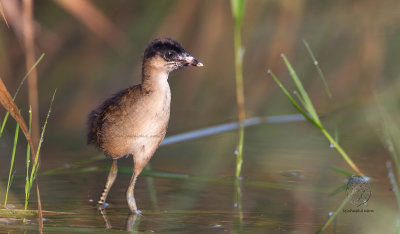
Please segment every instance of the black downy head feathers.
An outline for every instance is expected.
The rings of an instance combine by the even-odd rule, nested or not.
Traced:
[[[147,47],[144,53],[144,60],[146,60],[158,55],[163,58],[167,61],[171,61],[176,60],[183,56],[187,55],[186,51],[183,48],[178,42],[169,38],[166,38],[162,39],[156,39],[151,42]]]

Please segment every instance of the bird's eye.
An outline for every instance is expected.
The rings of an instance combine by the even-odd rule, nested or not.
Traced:
[[[170,51],[169,50],[166,54],[166,58],[169,59],[170,59],[174,56],[174,52]]]

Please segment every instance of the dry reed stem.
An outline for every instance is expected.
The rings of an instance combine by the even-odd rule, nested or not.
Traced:
[[[32,0],[23,0],[23,36],[25,51],[26,66],[26,70],[29,71],[33,66],[35,62],[34,36],[33,15],[33,5]],[[38,144],[39,136],[39,106],[38,102],[37,79],[37,74],[36,69],[33,69],[29,76],[28,81],[28,87],[29,103],[32,108],[32,140],[35,146]]]
[[[4,13],[4,10],[2,5],[2,1],[0,0],[0,14],[2,15],[3,19],[5,22],[8,28],[9,28],[9,26],[8,22]]]
[[[35,63],[34,31],[33,16],[33,0],[23,0],[23,32],[26,62],[26,66],[27,72]],[[31,106],[32,110],[32,140],[34,145],[38,145],[39,141],[39,107],[38,98],[37,75],[36,69],[35,67],[29,75],[28,84],[28,90],[29,102]],[[35,180],[37,197],[38,207],[39,212],[38,213],[39,230],[41,234],[43,230],[43,218],[39,187],[38,182],[38,178],[37,175]],[[35,161],[35,158],[32,154],[32,166]],[[31,152],[35,152],[31,146]],[[37,155],[40,155],[40,152],[36,152]],[[37,160],[40,161],[40,156]]]
[[[18,109],[18,108],[12,98],[12,97],[5,86],[3,81],[1,77],[0,80],[0,102],[1,104],[10,114],[17,122],[20,125],[21,129],[25,136],[32,150],[32,157],[34,157],[34,146],[31,138],[26,124]]]
[[[96,34],[104,41],[112,47],[118,47],[122,44],[123,45],[127,44],[127,41],[121,32],[117,28],[114,24],[109,21],[106,16],[93,5],[90,1],[84,0],[77,1],[65,0],[53,0],[57,3],[67,11],[78,19],[84,24],[92,31]]]

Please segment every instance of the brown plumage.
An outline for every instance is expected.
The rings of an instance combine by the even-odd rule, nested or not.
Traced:
[[[166,133],[170,114],[170,105],[171,95],[169,86],[167,80],[170,72],[184,66],[202,66],[202,63],[188,54],[179,43],[171,39],[156,39],[148,45],[144,53],[142,68],[142,83],[123,90],[108,99],[96,109],[90,113],[88,123],[89,130],[88,135],[88,143],[94,144],[102,150],[106,155],[111,157],[113,161],[104,191],[99,201],[100,204],[104,204],[108,193],[117,175],[117,159],[127,155],[133,155],[134,165],[132,178],[127,193],[128,204],[131,212],[136,213],[137,209],[133,194],[135,182],[144,167],[150,159],[164,138]]]

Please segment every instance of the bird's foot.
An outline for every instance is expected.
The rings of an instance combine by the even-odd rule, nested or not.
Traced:
[[[134,210],[136,211],[132,211],[132,214],[136,214],[141,215],[142,213],[142,211],[138,210]]]
[[[143,216],[143,214],[141,213],[144,213],[140,210],[134,210],[136,211],[131,211],[131,215],[136,216],[144,217]]]
[[[101,201],[100,202],[99,200],[97,205],[99,210],[103,210],[109,206],[109,204],[105,202]]]

